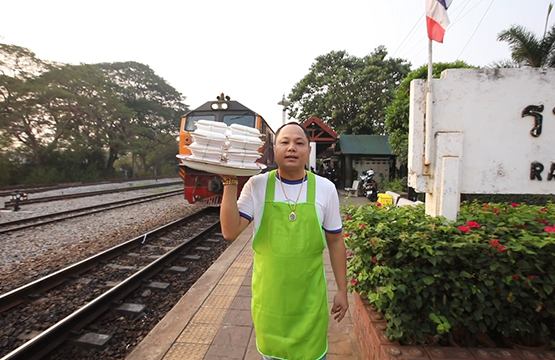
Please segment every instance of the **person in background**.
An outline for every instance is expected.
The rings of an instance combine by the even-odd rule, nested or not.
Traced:
[[[277,170],[251,177],[245,185],[237,201],[237,177],[222,175],[224,188],[220,212],[222,235],[229,240],[235,240],[253,221],[253,238],[254,259],[251,308],[258,349],[265,359],[310,360],[325,359],[328,347],[327,334],[329,320],[326,281],[323,260],[323,251],[327,245],[337,289],[330,311],[335,321],[342,321],[348,308],[345,247],[343,237],[338,195],[333,183],[325,178],[306,171],[304,166],[308,161],[310,152],[309,135],[306,129],[296,122],[283,124],[276,132],[274,152]]]

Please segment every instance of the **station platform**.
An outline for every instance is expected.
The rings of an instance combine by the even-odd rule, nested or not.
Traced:
[[[250,310],[252,265],[253,260],[252,239],[252,225],[250,225],[230,246],[210,268],[190,289],[179,302],[158,324],[140,344],[127,356],[125,360],[261,360],[262,358],[256,348],[255,337]],[[350,308],[343,320],[339,324],[330,316],[328,335],[329,346],[327,360],[362,360],[354,335],[351,317],[354,311],[352,294],[349,293]],[[328,289],[328,301],[332,302],[336,287],[327,249],[324,253],[324,260]],[[341,203],[354,205],[368,203],[368,199],[355,197],[347,198],[340,193]]]

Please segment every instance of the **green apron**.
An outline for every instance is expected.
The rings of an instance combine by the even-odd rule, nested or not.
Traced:
[[[292,209],[285,202],[274,202],[276,170],[269,173],[264,207],[262,212],[260,225],[253,240],[254,260],[252,283],[252,313],[258,350],[264,355],[280,359],[295,360],[319,360],[327,351],[327,332],[329,318],[327,300],[327,292],[322,253],[325,248],[325,238],[318,216],[315,203],[315,175],[308,171],[307,192],[307,202],[298,204],[295,212],[297,216],[295,221],[288,220]]]

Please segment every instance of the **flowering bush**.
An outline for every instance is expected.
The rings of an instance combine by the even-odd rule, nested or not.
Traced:
[[[402,207],[368,205],[360,207],[350,206],[343,207],[345,238],[347,248],[349,287],[362,295],[382,313],[388,322],[386,334],[389,338],[413,344],[423,343],[427,335],[445,339],[462,330],[468,334],[487,333],[491,338],[531,344],[533,339],[547,342],[555,337],[555,206],[549,202],[545,207],[510,204],[482,204],[474,203],[462,203],[457,222],[451,222],[441,217],[425,216],[423,205]]]

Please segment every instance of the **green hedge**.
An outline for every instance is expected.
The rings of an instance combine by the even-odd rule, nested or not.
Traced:
[[[424,206],[388,207],[371,204],[366,206],[344,206],[345,241],[348,249],[348,272],[351,289],[366,297],[388,320],[386,336],[408,344],[423,343],[431,336],[444,340],[456,334],[487,334],[494,339],[533,345],[539,340],[543,343],[551,343],[555,332],[555,261],[555,207],[552,202],[543,207],[512,203],[462,203],[457,223],[444,218],[425,216]]]

